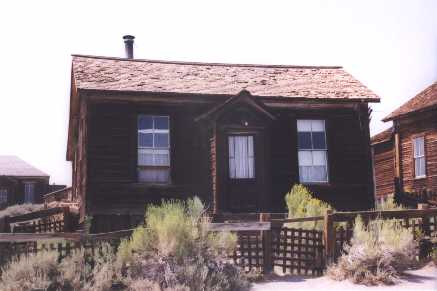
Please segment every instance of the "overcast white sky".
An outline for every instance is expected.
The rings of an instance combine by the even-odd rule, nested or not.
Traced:
[[[65,159],[68,117],[71,53],[77,53],[110,56],[124,56],[122,34],[136,35],[135,57],[141,58],[192,61],[311,65],[341,65],[382,98],[382,103],[374,107],[371,129],[373,134],[388,126],[379,120],[437,79],[437,0],[399,0],[331,1],[327,0],[275,1],[155,1],[4,1],[0,1],[0,153],[17,155],[51,175],[51,182],[71,184],[71,166]]]

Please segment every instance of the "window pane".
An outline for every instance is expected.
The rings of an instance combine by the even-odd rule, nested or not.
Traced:
[[[311,137],[311,133],[309,132],[299,132],[298,135],[298,148],[301,149],[312,149]]]
[[[228,138],[229,148],[229,178],[254,178],[254,153],[253,136],[231,136]]]
[[[422,137],[418,137],[413,140],[414,142],[414,157],[419,157],[424,156],[424,138]]]
[[[142,147],[153,147],[153,134],[151,133],[140,133],[142,132],[138,133],[138,138],[139,146]]]
[[[313,165],[316,166],[326,166],[326,152],[324,151],[312,151],[313,157]]]
[[[159,117],[155,117],[155,129],[169,129],[169,118],[165,116],[163,117],[157,116]]]
[[[145,166],[153,166],[154,164],[154,150],[152,149],[139,149],[138,152],[138,165]]]
[[[314,182],[326,182],[327,180],[327,174],[326,167],[324,166],[313,166],[311,169],[311,181]]]
[[[324,132],[313,132],[312,135],[313,148],[316,149],[326,149],[326,145],[325,134]]]
[[[298,132],[311,132],[311,120],[297,120],[297,126]]]
[[[153,129],[153,118],[152,116],[142,115],[138,117],[138,129]]]
[[[424,157],[420,157],[415,159],[415,176],[418,177],[422,177],[426,175],[425,171],[426,171],[425,163],[425,159]]]
[[[300,166],[299,168],[299,172],[300,182],[311,182],[311,166]]]
[[[312,155],[311,151],[299,151],[298,154],[299,165],[302,166],[313,166]]]
[[[154,161],[156,166],[168,166],[170,165],[169,154],[169,150],[156,150],[154,156]]]
[[[325,130],[324,120],[312,120],[311,127],[311,131],[314,132],[324,132]]]
[[[167,133],[156,133],[154,137],[155,137],[155,142],[154,147],[163,147],[165,148],[169,147],[169,134]]]
[[[170,172],[169,168],[161,168],[155,169],[157,168],[153,168],[151,169],[139,169],[138,172],[138,180],[141,182],[145,182],[164,183],[168,183],[170,175],[169,174]]]

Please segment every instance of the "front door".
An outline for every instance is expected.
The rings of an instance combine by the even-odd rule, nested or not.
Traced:
[[[263,168],[262,140],[259,134],[251,133],[245,133],[233,134],[231,133],[227,135],[228,154],[227,157],[227,183],[228,209],[233,212],[238,212],[259,211],[259,198],[263,187],[260,185]]]

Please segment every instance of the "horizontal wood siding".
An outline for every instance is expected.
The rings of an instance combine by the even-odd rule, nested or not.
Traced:
[[[393,141],[388,141],[386,142],[377,144],[373,146],[374,154],[374,169],[375,173],[376,193],[376,197],[383,197],[389,195],[394,194],[394,174],[395,176],[394,167],[394,160]]]
[[[285,210],[284,196],[291,189],[292,185],[299,182],[299,172],[297,152],[297,136],[296,119],[324,119],[326,123],[326,129],[328,148],[328,161],[329,183],[323,184],[307,184],[317,197],[332,204],[336,208],[340,210],[354,209],[352,210],[368,209],[373,207],[373,187],[368,181],[373,179],[370,167],[371,156],[367,146],[370,142],[366,132],[366,127],[368,128],[365,117],[361,124],[356,110],[334,110],[326,111],[320,110],[314,111],[307,110],[303,111],[283,111],[275,113],[280,116],[273,126],[271,144],[272,169],[271,173],[273,186],[272,197],[275,202],[275,211],[281,211]]]
[[[410,118],[407,120],[401,121],[400,127],[401,161],[402,159],[401,167],[404,190],[408,192],[419,192],[425,189],[437,191],[437,112],[434,111],[433,114],[426,115],[419,117]],[[425,148],[426,170],[426,178],[417,179],[415,178],[413,157],[413,138],[421,135],[425,137]]]
[[[87,201],[91,204],[88,211],[103,214],[112,212],[119,213],[139,213],[144,212],[144,204],[149,203],[158,203],[164,198],[184,198],[196,195],[204,200],[208,201],[210,190],[208,167],[208,161],[206,157],[206,145],[202,145],[200,136],[202,135],[194,121],[195,113],[191,113],[190,108],[182,107],[175,109],[164,107],[155,107],[124,104],[92,104],[89,119],[88,152],[88,182]],[[149,185],[137,182],[137,161],[137,114],[149,114],[168,114],[170,118],[171,166],[171,185]]]

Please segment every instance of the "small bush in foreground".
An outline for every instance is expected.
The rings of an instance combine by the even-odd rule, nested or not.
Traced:
[[[385,199],[386,200],[380,201],[378,199],[376,206],[376,210],[384,211],[385,210],[401,210],[405,209],[403,206],[399,205],[395,202],[394,197],[393,195],[390,196]]]
[[[299,218],[324,215],[327,209],[333,209],[329,204],[313,197],[313,195],[305,186],[298,184],[293,186],[290,192],[286,194],[285,199],[287,205],[289,218]],[[319,229],[323,229],[323,221],[317,222],[309,222],[291,223],[290,226],[300,228],[312,229],[314,228]]]
[[[345,247],[345,253],[338,259],[338,263],[328,267],[328,275],[335,280],[344,280],[348,279],[355,283],[368,285],[387,284],[391,284],[395,283],[400,273],[415,264],[417,252],[417,243],[408,229],[404,228],[394,220],[388,220],[376,219],[365,226],[361,218],[357,217],[354,228],[351,244]]]
[[[208,220],[203,214],[204,208],[199,199],[195,198],[186,203],[175,201],[163,202],[161,206],[149,206],[146,211],[146,228],[140,227],[135,230],[130,239],[122,242],[119,249],[118,260],[124,266],[124,270],[128,275],[125,284],[132,290],[241,290],[247,288],[248,284],[240,270],[228,262],[227,255],[236,247],[236,236],[229,233],[212,233],[208,231]]]

